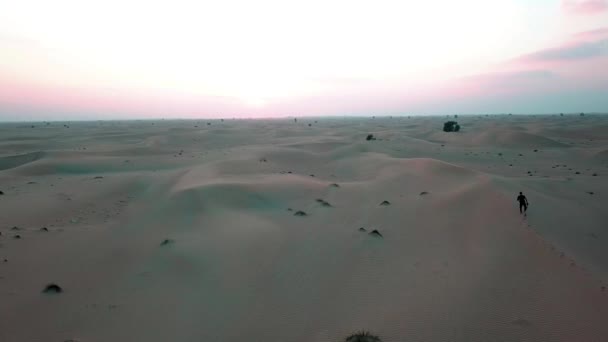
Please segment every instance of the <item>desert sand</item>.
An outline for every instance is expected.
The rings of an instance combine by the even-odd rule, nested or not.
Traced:
[[[380,337],[384,342],[445,341],[608,341],[608,115],[460,116],[461,133],[442,132],[444,117],[291,118],[268,120],[189,120],[5,123],[0,129],[0,342],[42,341],[182,341],[337,342],[362,329]],[[516,197],[521,190],[530,202],[527,218],[520,215]],[[365,140],[372,133],[377,140]]]

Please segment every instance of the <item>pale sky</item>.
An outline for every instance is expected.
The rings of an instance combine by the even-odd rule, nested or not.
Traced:
[[[256,0],[195,1],[187,0],[156,1],[150,0],[0,0],[0,120],[41,120],[75,118],[220,117],[242,117],[342,115],[398,115],[472,113],[539,113],[593,111],[608,111],[608,0],[466,0],[456,1]]]

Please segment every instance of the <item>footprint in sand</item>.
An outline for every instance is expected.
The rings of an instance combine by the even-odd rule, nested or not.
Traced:
[[[518,319],[512,321],[511,324],[521,327],[529,327],[533,324],[531,322],[525,319]]]

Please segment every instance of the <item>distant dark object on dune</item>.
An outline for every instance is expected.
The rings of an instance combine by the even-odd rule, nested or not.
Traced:
[[[313,174],[308,175],[311,177],[315,177],[315,175]]]
[[[376,140],[376,139],[373,134],[368,134],[366,138],[367,141]]]
[[[538,152],[538,149],[534,149],[533,152]]]
[[[337,183],[333,183],[329,185],[331,186],[329,187],[333,187],[338,188],[340,187]]]
[[[163,240],[160,244],[160,246],[164,246],[174,243],[174,240],[170,239],[167,239]]]
[[[389,201],[385,200],[379,204],[382,206],[387,206],[392,204],[389,202]]]
[[[263,162],[267,162],[267,159],[266,158],[262,158],[258,161]]]
[[[375,229],[373,230],[372,230],[369,234],[376,237],[383,237],[381,233],[377,230]]]
[[[50,284],[49,284],[44,288],[42,292],[46,294],[58,294],[63,292],[63,290],[59,285],[52,283]]]
[[[560,116],[564,116],[564,113],[560,113]]]
[[[207,125],[211,125],[211,123],[209,122],[207,122]]]
[[[307,216],[307,213],[303,211],[298,211],[294,213],[294,216]]]
[[[445,132],[459,132],[460,128],[460,125],[455,121],[448,121],[444,123],[443,130]]]
[[[594,177],[599,175],[597,173],[593,173],[592,176],[594,176]]]
[[[46,232],[48,232],[49,231],[47,227],[43,227],[39,230]]]
[[[9,230],[16,231],[20,230],[20,228],[16,226],[14,226]]]
[[[585,114],[584,113],[580,113],[580,116],[584,116]]]
[[[362,331],[356,333],[349,336],[345,339],[345,342],[382,342],[382,340],[377,336],[373,335],[366,331]]]
[[[21,239],[21,237],[18,233],[17,235],[14,235],[14,239]]]
[[[297,118],[294,118],[294,122],[297,122]]]
[[[594,193],[595,192],[591,191],[586,192],[590,195],[594,195]]]
[[[2,191],[0,191],[0,195],[4,195],[4,192]]]
[[[366,229],[364,227],[360,227],[358,230],[361,232],[366,232]]]
[[[308,123],[308,126],[311,127],[313,125],[310,123]]]
[[[458,115],[454,115],[454,118],[458,118]]]
[[[94,177],[94,179],[102,179],[105,177],[101,176],[98,176]]]
[[[429,194],[428,192],[424,191],[422,191],[422,193],[421,191],[419,195],[421,196]]]
[[[524,155],[520,153],[520,154],[517,155],[520,156],[520,157]]]

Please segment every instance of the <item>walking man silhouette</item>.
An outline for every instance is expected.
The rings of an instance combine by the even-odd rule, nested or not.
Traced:
[[[518,203],[519,201],[519,205],[520,215],[521,213],[525,214],[527,210],[528,205],[528,201],[526,197],[524,196],[522,192],[520,192],[518,197],[517,198]]]

